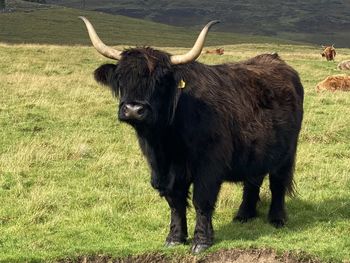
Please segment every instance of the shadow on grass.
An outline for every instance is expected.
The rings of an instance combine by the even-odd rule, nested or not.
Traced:
[[[267,216],[270,200],[265,200],[258,204],[258,217],[244,224],[235,221],[222,225],[216,227],[215,231],[216,243],[232,240],[253,241],[261,237],[273,235],[276,233],[283,233],[299,232],[316,225],[331,224],[336,227],[338,221],[350,220],[350,200],[345,198],[336,198],[313,203],[302,200],[296,197],[287,201],[286,206],[288,216],[288,220],[285,227],[278,230],[268,223]]]

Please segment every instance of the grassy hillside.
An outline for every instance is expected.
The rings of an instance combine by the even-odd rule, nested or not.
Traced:
[[[13,2],[11,7],[15,12],[5,13],[0,13],[0,42],[13,43],[33,43],[56,44],[76,44],[91,45],[83,22],[78,18],[79,14],[88,17],[95,26],[97,31],[101,37],[106,43],[111,44],[167,46],[181,46],[185,47],[193,44],[201,28],[205,23],[200,27],[188,29],[161,24],[148,21],[120,16],[109,15],[103,13],[66,8],[24,3],[18,0]],[[215,26],[210,33],[207,42],[208,45],[220,45],[238,43],[286,43],[289,41],[274,38],[215,32]]]
[[[173,1],[167,0],[160,1],[152,0],[124,0],[120,1],[106,0],[91,0],[86,2],[86,9],[103,11],[109,13],[124,15],[180,26],[191,26],[205,23],[208,19],[219,19],[223,22],[218,28],[223,31],[247,34],[253,34],[271,36],[300,41],[314,43],[319,45],[330,43],[334,43],[338,46],[342,46],[347,47],[350,40],[350,22],[348,18],[348,14],[350,9],[350,2],[345,0],[312,0],[306,1],[302,0],[288,1],[268,0],[264,1],[256,0],[238,0],[234,1],[226,0],[215,1],[207,0],[190,0],[186,1],[182,0]],[[78,0],[48,0],[48,2],[60,4],[66,6],[80,8],[82,1]]]
[[[98,55],[91,47],[48,46],[38,45],[8,45],[0,44],[0,53],[0,182],[0,262],[38,262],[89,255],[108,255],[114,257],[158,251],[178,255],[188,253],[189,247],[184,245],[169,251],[162,247],[168,228],[169,211],[165,202],[151,187],[148,167],[140,152],[133,130],[116,120],[116,104],[109,91],[97,85],[92,77],[93,70],[108,60]],[[325,262],[345,262],[350,260],[350,179],[349,175],[350,167],[350,93],[340,92],[315,94],[314,86],[328,75],[338,73],[335,62],[326,62],[309,47],[300,47],[288,45],[247,44],[226,46],[227,54],[220,56],[203,55],[199,60],[210,64],[245,59],[263,52],[278,51],[284,59],[299,71],[305,88],[305,117],[301,134],[296,169],[297,197],[286,199],[290,219],[284,229],[274,229],[266,220],[270,198],[268,184],[264,184],[258,209],[261,217],[246,224],[231,223],[232,216],[237,210],[241,200],[242,189],[241,185],[225,184],[221,191],[213,223],[216,231],[215,245],[210,251],[234,247],[267,247],[282,251],[302,252],[321,259]],[[194,208],[189,211],[189,233],[192,238],[194,224]],[[350,49],[339,51],[338,61],[350,56]],[[172,53],[185,51],[177,48],[167,48]]]

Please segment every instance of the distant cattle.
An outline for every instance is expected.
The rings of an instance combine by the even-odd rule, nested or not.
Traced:
[[[223,55],[224,53],[224,48],[217,48],[219,49],[207,50],[206,49],[205,54],[212,54]]]
[[[331,61],[334,60],[335,56],[336,56],[336,52],[334,46],[334,45],[330,46],[322,46],[323,50],[322,54],[321,52],[322,57],[326,57],[327,61]]]
[[[94,75],[98,82],[108,86],[119,99],[118,114],[119,120],[130,125],[135,129],[140,147],[150,166],[151,184],[167,201],[171,210],[170,230],[165,243],[167,247],[186,243],[188,234],[186,214],[190,188],[193,183],[193,203],[196,213],[196,223],[194,229],[192,252],[199,253],[213,244],[214,234],[212,219],[216,202],[223,181],[243,182],[243,200],[234,219],[243,223],[257,216],[256,206],[259,199],[260,186],[268,173],[272,198],[268,215],[269,222],[276,227],[282,227],[285,223],[287,216],[285,208],[285,194],[293,191],[293,176],[297,145],[303,114],[303,87],[297,72],[283,61],[277,54],[263,54],[239,63],[230,63],[214,65],[207,65],[196,61],[202,51],[205,38],[210,27],[219,21],[212,21],[205,26],[192,49],[183,55],[173,55],[150,47],[132,48],[120,51],[105,45],[99,38],[92,25],[86,18],[82,17],[87,27],[92,43],[99,53],[118,62],[105,64],[96,69]],[[139,178],[127,178],[133,180]]]
[[[324,91],[328,91],[350,91],[350,76],[342,75],[335,75],[333,76],[329,76],[324,80],[317,84],[316,89],[317,92]]]
[[[343,70],[350,70],[350,60],[348,60],[340,62],[337,66],[338,69]]]

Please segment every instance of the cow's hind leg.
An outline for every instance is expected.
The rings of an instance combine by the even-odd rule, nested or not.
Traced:
[[[243,194],[242,202],[240,206],[237,214],[234,218],[234,220],[244,223],[253,218],[257,216],[256,206],[258,201],[259,201],[259,196],[260,188],[264,178],[264,175],[263,175],[250,180],[248,180],[244,182]]]
[[[203,251],[209,247],[213,244],[214,234],[212,223],[212,216],[217,198],[220,189],[221,183],[219,182],[215,182],[211,176],[206,178],[202,178],[206,181],[194,182],[193,202],[196,212],[196,222],[193,241],[192,253],[199,253]]]
[[[293,184],[294,160],[294,156],[287,159],[278,169],[274,171],[269,173],[270,188],[272,196],[270,208],[269,212],[268,217],[270,223],[277,228],[283,227],[287,218],[285,207],[285,195],[287,191],[292,192]]]
[[[170,207],[171,211],[171,215],[170,230],[168,236],[167,236],[165,245],[169,247],[178,245],[186,243],[187,238],[188,234],[187,229],[186,210],[187,204],[187,200],[189,185],[176,186],[177,190],[170,193],[165,196],[166,199]]]

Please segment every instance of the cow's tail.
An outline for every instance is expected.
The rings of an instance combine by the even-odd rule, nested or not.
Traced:
[[[297,193],[296,189],[296,185],[294,179],[295,164],[294,162],[291,170],[287,178],[286,179],[286,193],[290,196],[295,196]]]
[[[297,153],[298,139],[299,135],[299,133],[295,139],[294,144],[291,149],[290,154],[283,165],[286,173],[285,174],[285,180],[284,178],[286,193],[290,196],[296,196],[298,193],[296,188],[296,184],[294,180],[295,168]],[[303,116],[302,112],[298,117],[298,118],[301,124]]]

